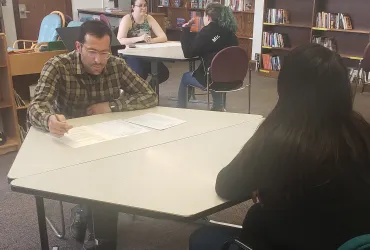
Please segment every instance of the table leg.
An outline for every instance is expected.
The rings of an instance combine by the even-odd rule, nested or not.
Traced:
[[[46,224],[45,214],[44,205],[44,201],[42,197],[36,196],[35,195],[36,202],[37,214],[38,218],[39,230],[40,237],[41,247],[42,250],[48,250],[49,248],[48,238]]]
[[[152,80],[153,85],[158,96],[159,96],[159,87],[158,70],[158,61],[151,61],[151,71],[152,77],[151,82]]]

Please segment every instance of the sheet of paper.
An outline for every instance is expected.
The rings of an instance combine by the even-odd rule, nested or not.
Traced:
[[[146,127],[152,128],[158,130],[162,130],[170,128],[186,122],[186,121],[171,117],[152,113],[148,113],[148,114],[130,118],[125,120],[127,122]]]
[[[147,132],[151,131],[150,130],[144,127],[138,126],[137,125],[126,122],[123,120],[114,120],[112,121],[104,122],[88,126],[97,133],[104,135],[107,139],[118,139],[116,138],[131,136]]]
[[[122,120],[114,120],[112,121],[104,122],[91,125],[73,128],[61,138],[54,138],[59,142],[67,145],[73,148],[77,148],[94,144],[123,137],[131,136],[151,131],[147,128],[126,122]]]
[[[157,48],[174,47],[181,47],[181,43],[177,42],[168,42],[164,43],[159,43],[153,44],[139,43],[135,44],[135,47],[138,48]]]
[[[73,148],[77,148],[94,144],[102,142],[107,140],[107,139],[91,130],[86,126],[82,126],[80,127],[72,128],[71,130],[62,137],[60,138],[55,138],[57,141],[67,145]]]

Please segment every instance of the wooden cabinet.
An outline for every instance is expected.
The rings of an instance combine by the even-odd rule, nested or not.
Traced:
[[[4,154],[9,152],[18,150],[20,144],[20,140],[18,128],[17,115],[14,103],[14,97],[12,80],[10,74],[10,70],[9,63],[7,55],[7,47],[6,38],[5,34],[1,33],[0,36],[0,131],[4,132],[6,139],[6,143],[0,146],[0,155]]]

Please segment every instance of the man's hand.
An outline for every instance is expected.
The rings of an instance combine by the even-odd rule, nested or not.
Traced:
[[[57,137],[61,137],[71,129],[74,127],[70,125],[66,122],[66,119],[64,115],[57,114],[55,115],[51,115],[48,120],[48,124],[49,132],[53,135]]]
[[[193,18],[186,23],[181,26],[183,27],[189,27],[195,23],[195,19]]]
[[[109,102],[103,102],[105,103],[100,103],[94,104],[89,107],[88,107],[87,111],[87,115],[92,115],[108,113],[112,112],[109,105]]]

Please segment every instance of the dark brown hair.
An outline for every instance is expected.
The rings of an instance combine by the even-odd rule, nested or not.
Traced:
[[[353,110],[352,103],[352,94],[347,69],[338,54],[318,44],[307,44],[299,47],[290,52],[285,58],[277,83],[279,99],[276,105],[238,155],[243,159],[246,169],[252,170],[255,183],[254,188],[258,189],[273,190],[286,197],[303,197],[304,193],[332,182],[341,178],[348,178],[352,181],[342,181],[349,187],[355,183],[361,183],[370,186],[370,124],[360,115]]]
[[[84,43],[86,34],[89,34],[98,38],[101,38],[107,35],[110,37],[110,41],[112,41],[112,32],[110,28],[103,22],[99,20],[88,20],[83,23],[80,28],[79,40],[78,40],[80,43]]]

